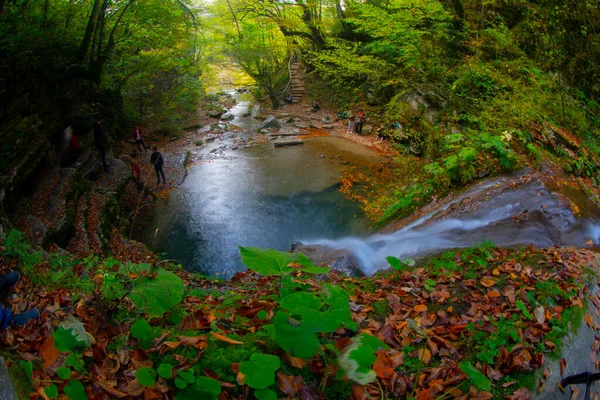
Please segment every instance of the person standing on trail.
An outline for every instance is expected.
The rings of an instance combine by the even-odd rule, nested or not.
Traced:
[[[0,330],[4,330],[12,325],[23,326],[32,320],[37,320],[39,317],[39,312],[35,307],[21,314],[13,314],[11,310],[0,305]],[[14,271],[7,274],[0,274],[0,296],[3,296],[18,283],[20,276],[19,272]]]
[[[351,113],[348,117],[347,133],[352,133],[354,129],[355,121],[355,116],[352,114]]]
[[[93,129],[95,146],[99,153],[102,163],[104,171],[108,173],[108,167],[106,161],[106,147],[105,149],[106,141],[104,131],[102,125],[103,121],[104,120],[100,119],[95,122]]]
[[[365,120],[365,114],[363,110],[364,109],[360,109],[357,114],[356,119],[355,129],[355,133],[360,134],[362,134],[362,130]]]
[[[140,154],[142,145],[146,153],[148,150],[143,141],[142,133],[142,129],[138,126],[136,126],[134,130],[133,128],[132,135],[138,147]]]
[[[150,159],[151,163],[153,166],[155,170],[157,177],[157,184],[160,184],[160,177],[162,174],[163,184],[166,184],[166,181],[165,176],[163,170],[164,161],[162,156],[160,152],[158,150],[156,146],[153,147],[153,152]]]

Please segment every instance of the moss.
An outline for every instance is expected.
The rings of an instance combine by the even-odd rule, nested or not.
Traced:
[[[14,388],[17,395],[18,399],[30,399],[30,393],[34,391],[33,386],[23,367],[19,365],[20,358],[16,354],[5,351],[0,351],[0,357],[4,358],[7,362],[8,372]]]

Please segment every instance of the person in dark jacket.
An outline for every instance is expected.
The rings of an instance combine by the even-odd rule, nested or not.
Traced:
[[[108,173],[108,167],[106,161],[106,150],[105,146],[106,144],[106,140],[102,126],[103,120],[99,119],[96,122],[93,127],[94,138],[95,146],[99,153],[102,163],[104,171]]]
[[[143,141],[142,130],[139,126],[136,126],[134,130],[133,128],[132,135],[138,147],[140,154],[142,145],[146,153],[148,150]]]
[[[160,177],[162,174],[163,184],[166,184],[166,181],[165,176],[163,170],[164,161],[162,156],[160,152],[158,150],[156,146],[153,147],[153,152],[150,159],[151,163],[153,166],[155,170],[157,177],[157,184],[160,184]]]
[[[3,330],[12,325],[22,326],[26,325],[29,321],[39,319],[39,313],[37,309],[33,308],[25,312],[18,314],[13,314],[11,310],[0,305],[0,330]],[[7,274],[0,274],[0,296],[3,296],[18,283],[20,276],[19,272],[14,271]]]

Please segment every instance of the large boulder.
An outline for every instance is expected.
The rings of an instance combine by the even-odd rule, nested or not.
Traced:
[[[225,121],[230,121],[234,119],[235,117],[234,115],[228,112],[224,114],[220,117],[220,120]]]
[[[207,116],[213,118],[218,119],[224,114],[227,112],[226,110],[221,108],[219,108],[210,110],[207,112]]]
[[[275,116],[270,116],[257,128],[258,130],[270,128],[279,129],[281,128],[281,125]]]
[[[310,258],[315,265],[328,267],[333,270],[337,271],[349,276],[364,276],[359,267],[359,262],[355,256],[350,252],[346,250],[337,250],[321,245],[305,245],[301,243],[297,243],[292,246],[292,253],[301,253]]]

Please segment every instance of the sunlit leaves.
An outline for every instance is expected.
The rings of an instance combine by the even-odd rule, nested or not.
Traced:
[[[286,252],[282,252],[271,249],[266,249],[251,247],[240,247],[240,251],[243,263],[250,269],[254,270],[262,275],[275,276],[284,276],[296,271],[300,271],[315,274],[324,274],[329,272],[329,268],[315,267],[309,258],[301,254],[294,254]],[[299,265],[290,265],[296,263]]]

